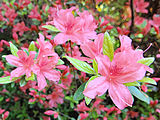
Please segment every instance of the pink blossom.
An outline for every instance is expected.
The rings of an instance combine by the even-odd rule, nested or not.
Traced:
[[[0,108],[0,114],[2,114],[5,110]]]
[[[65,68],[61,76],[61,78],[62,84],[68,86],[69,87],[72,81],[73,76],[74,75],[70,74],[69,67],[66,67],[66,70]]]
[[[81,48],[84,54],[92,59],[94,59],[96,56],[101,55],[102,51],[102,46],[103,42],[104,34],[99,34],[97,38],[97,40],[96,38],[94,42],[92,41],[87,41],[82,44],[81,43]]]
[[[157,108],[156,111],[157,112],[160,114],[160,109]]]
[[[26,85],[25,85],[22,87],[20,87],[20,90],[24,92],[25,94],[26,92],[26,90],[30,88],[32,88],[36,85],[36,81],[33,81],[29,80]]]
[[[89,108],[85,105],[85,101],[83,101],[79,104],[78,104],[76,109],[73,109],[79,112],[83,112],[88,111],[91,109]]]
[[[147,93],[148,89],[146,85],[142,85],[141,88],[145,93],[146,91]]]
[[[160,58],[160,54],[157,54],[156,57],[159,58]]]
[[[17,16],[17,14],[15,10],[10,8],[6,5],[5,6],[6,10],[5,15],[5,17],[9,19],[9,21],[7,21],[7,24],[9,24],[13,25],[13,23],[15,19]],[[6,20],[7,20],[7,19],[6,18]]]
[[[49,110],[47,111],[43,114],[50,115],[54,115],[54,118],[57,118],[58,117],[58,113],[55,111]]]
[[[4,120],[9,116],[9,112],[7,110],[3,115],[3,120]]]
[[[59,30],[62,31],[56,35],[54,39],[56,44],[62,44],[69,40],[78,44],[80,44],[87,40],[95,38],[96,34],[95,30],[96,26],[93,19],[93,16],[89,14],[89,13],[85,11],[82,13],[77,13],[80,15],[76,17],[75,18],[73,14],[72,15],[72,11],[75,9],[73,8],[72,8],[64,10],[62,8],[61,10],[57,12],[57,17],[55,17],[54,22],[55,27]]]
[[[25,23],[23,22],[19,23],[15,24],[17,25],[13,25],[12,33],[13,31],[13,33],[16,32],[14,33],[19,32],[19,35],[22,36],[24,32],[29,30],[29,28],[25,26]]]
[[[134,0],[134,4],[136,12],[144,13],[148,13],[148,10],[146,8],[148,7],[149,3],[150,2],[144,2],[144,0]]]
[[[153,26],[155,30],[157,33],[158,35],[159,33],[159,29],[160,25],[159,20],[160,22],[160,17],[156,15],[154,15],[153,18],[153,20],[150,20],[150,22]]]
[[[142,34],[145,35],[150,31],[151,27],[150,21],[149,23],[147,20],[147,24],[142,30]]]
[[[82,120],[86,119],[89,115],[88,113],[80,113],[80,120]]]
[[[130,31],[126,29],[123,29],[119,27],[117,27],[117,30],[120,35],[128,35]]]
[[[38,11],[38,6],[35,6],[33,10],[32,8],[32,10],[28,16],[30,18],[36,19],[40,21],[42,20],[41,16]]]
[[[42,116],[43,120],[51,120],[50,117]]]
[[[96,108],[95,109],[98,114],[101,114],[101,111],[104,111],[109,108],[105,108],[104,105],[99,104],[103,101],[103,100],[99,98],[96,98],[96,100],[93,105],[92,108],[92,109]]]
[[[6,58],[7,62],[12,65],[16,66],[17,68],[11,72],[11,79],[14,77],[19,77],[25,74],[26,74],[27,77],[30,77],[31,75],[31,70],[33,63],[34,65],[34,60],[35,52],[33,52],[31,51],[28,57],[27,55],[24,51],[20,50],[17,52],[18,57],[17,57],[13,55],[7,55]]]
[[[47,85],[45,77],[46,78],[49,80],[56,82],[58,82],[60,78],[60,72],[53,69],[57,63],[58,61],[58,56],[57,58],[58,54],[56,57],[50,57],[52,58],[45,57],[41,58],[36,65],[35,63],[34,66],[32,68],[33,74],[34,72],[37,76],[39,90],[41,90]]]
[[[49,100],[49,107],[53,108],[51,107],[57,107],[57,104],[62,104],[63,103],[63,99],[64,95],[62,92],[62,89],[60,87],[56,87],[55,86],[54,91],[49,95],[45,97]]]
[[[84,91],[83,94],[88,97],[93,99],[94,97],[95,99],[96,95],[100,96],[103,95],[108,89],[109,95],[114,103],[119,109],[123,109],[128,106],[132,106],[133,102],[132,96],[129,91],[128,88],[122,83],[127,83],[136,81],[141,79],[145,76],[146,70],[153,71],[149,69],[149,68],[142,64],[136,62],[139,60],[143,58],[143,51],[137,50],[133,50],[131,46],[131,40],[129,37],[125,36],[120,36],[121,45],[120,50],[119,52],[115,52],[113,61],[111,63],[108,57],[104,55],[102,56],[97,56],[96,59],[98,63],[98,72],[103,76],[98,77],[91,81],[89,83],[87,87]]]
[[[137,16],[135,18],[135,24],[138,25],[142,24],[143,23],[145,19],[143,17]]]
[[[51,43],[47,41],[44,41],[45,38],[44,37],[40,32],[39,34],[39,39],[37,39],[37,40],[39,44],[39,53],[37,58],[38,60],[42,57],[52,56],[55,57],[55,62],[57,62],[58,58],[59,58],[57,54],[54,52],[53,47]]]

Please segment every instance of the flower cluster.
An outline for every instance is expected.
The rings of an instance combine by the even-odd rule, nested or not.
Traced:
[[[56,65],[58,62],[59,57],[58,56],[54,51],[52,46],[51,43],[48,42],[44,40],[44,36],[41,34],[39,34],[39,39],[37,39],[39,44],[39,51],[36,58],[35,54],[36,56],[36,52],[34,51],[26,52],[22,50],[18,50],[16,54],[18,55],[16,56],[12,55],[8,55],[5,57],[8,63],[17,67],[16,69],[11,72],[11,80],[15,77],[20,77],[24,75],[26,75],[27,78],[31,77],[31,76],[33,73],[36,74],[38,83],[39,90],[41,90],[47,86],[47,83],[45,79],[47,79],[51,81],[58,82],[60,78],[60,72],[56,70],[53,69],[56,68]],[[28,52],[29,55],[27,55],[27,52]]]

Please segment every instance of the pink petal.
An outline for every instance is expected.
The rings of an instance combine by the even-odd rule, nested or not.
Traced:
[[[81,44],[81,48],[84,54],[89,57],[93,59],[94,58],[95,58],[97,51],[97,49],[93,41],[87,41],[89,42],[85,42],[84,44]]]
[[[96,38],[94,42],[96,46],[96,49],[97,47],[99,54],[101,52],[103,44],[104,34],[100,33],[102,34],[98,34],[98,38],[97,39]]]
[[[106,77],[102,76],[97,78],[96,78],[93,80],[89,82],[87,87],[83,92],[84,95],[90,98],[94,99],[96,96],[96,95],[100,96],[104,94],[107,90],[109,87],[109,83],[106,79]]]
[[[17,53],[18,56],[22,61],[27,59],[28,55],[27,57],[27,53],[21,50],[20,49]]]
[[[31,69],[33,72],[34,73],[37,75],[40,71],[40,67],[36,64],[35,63]]]
[[[118,108],[122,110],[123,109],[128,106],[132,106],[133,102],[133,99],[131,94],[130,93],[130,92],[127,87],[122,84],[116,83],[117,82],[112,82],[111,84],[110,82],[109,95],[114,103]]]
[[[123,35],[121,36],[120,34],[119,38],[121,43],[121,48],[120,46],[121,51],[127,50],[132,48],[131,45],[132,40],[127,36]]]
[[[14,77],[19,77],[25,74],[25,71],[23,67],[19,67],[17,68],[11,72],[11,79]]]
[[[49,110],[43,113],[47,115],[51,115],[55,114],[55,111]]]
[[[55,81],[59,81],[60,77],[60,72],[55,70],[47,70],[49,71],[43,72],[43,73],[45,77],[49,80]]]
[[[39,34],[39,39],[37,39],[38,43],[39,43],[40,47],[44,47],[45,44],[44,37],[40,32]]]
[[[43,77],[43,74],[39,73],[41,74],[37,74],[38,86],[39,90],[41,90],[46,87],[44,86],[48,86],[47,85],[44,75]]]
[[[98,71],[101,75],[106,76],[108,75],[110,65],[110,61],[109,58],[105,55],[101,56],[103,55],[99,56],[97,56],[96,59],[98,63]]]
[[[16,66],[20,67],[18,66],[23,66],[23,64],[21,63],[19,58],[15,56],[11,55],[8,55],[5,57],[8,63],[12,65]]]
[[[68,39],[66,39],[66,35],[63,33],[59,33],[55,36],[54,41],[56,45],[60,44],[64,44],[67,40],[68,42]]]
[[[139,67],[137,71],[131,71],[124,73],[123,73],[119,76],[117,76],[113,79],[116,79],[114,80],[120,83],[124,83],[133,82],[139,80],[141,80],[145,75],[146,71],[142,66],[140,69]]]

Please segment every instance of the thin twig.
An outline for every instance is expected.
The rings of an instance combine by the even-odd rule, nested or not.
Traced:
[[[134,9],[133,0],[130,0],[130,4],[131,12],[131,20],[130,31],[129,36],[133,33],[134,23]]]

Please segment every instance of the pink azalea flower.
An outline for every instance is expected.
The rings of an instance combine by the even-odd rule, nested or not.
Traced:
[[[63,99],[64,95],[62,89],[59,87],[55,86],[54,90],[51,94],[46,97],[49,101],[49,107],[53,108],[51,107],[57,107],[57,104],[62,104],[63,103]]]
[[[154,27],[154,28],[157,33],[158,35],[159,33],[159,29],[160,25],[159,20],[160,22],[160,17],[158,15],[154,15],[153,18],[153,20],[150,20],[150,22]]]
[[[58,57],[56,53],[54,52],[53,47],[51,43],[47,41],[44,41],[44,39],[45,39],[43,35],[39,33],[39,39],[37,39],[37,40],[39,44],[39,53],[37,58],[38,60],[42,57],[52,56],[57,58],[58,60],[57,56]]]
[[[29,18],[36,19],[40,21],[42,20],[41,16],[38,11],[38,6],[35,6],[33,10],[32,8],[32,10],[28,16]]]
[[[44,57],[39,60],[37,64],[33,64],[35,65],[32,67],[33,74],[34,72],[37,76],[39,90],[41,90],[47,85],[45,77],[46,79],[47,77],[47,79],[55,82],[59,81],[60,77],[60,72],[53,69],[57,63],[58,61],[58,57],[59,59],[58,54],[57,56],[49,58],[48,57]]]
[[[57,118],[58,116],[58,112],[50,110],[47,111],[43,113],[47,115],[54,115],[54,118]]]
[[[18,23],[15,25],[13,25],[13,29],[12,32],[14,33],[15,31],[15,33],[19,32],[19,35],[22,36],[25,31],[29,31],[30,29],[27,27],[26,27],[24,22],[20,22],[22,23]]]
[[[89,115],[88,113],[80,113],[80,120],[82,120],[86,119]]]
[[[148,13],[148,10],[146,8],[148,7],[149,3],[150,2],[144,2],[144,0],[134,0],[134,4],[136,12],[144,13]]]
[[[80,15],[80,20],[83,21],[82,24],[81,32],[80,36],[83,35],[84,39],[95,39],[97,36],[95,31],[94,31],[97,27],[96,23],[95,22],[94,18],[88,11],[84,11],[82,12],[78,12],[79,17]]]
[[[123,109],[128,106],[132,106],[133,102],[133,98],[128,89],[123,83],[127,83],[136,81],[141,79],[145,76],[146,70],[153,72],[152,71],[144,65],[139,63],[137,63],[137,61],[143,58],[143,51],[137,50],[133,50],[131,46],[131,40],[129,37],[125,36],[120,36],[121,45],[120,50],[119,52],[115,52],[113,61],[111,63],[108,57],[104,55],[98,56],[97,55],[96,59],[98,63],[98,72],[103,76],[98,77],[91,81],[89,83],[87,87],[84,91],[83,94],[88,97],[93,99],[94,97],[95,99],[96,95],[100,96],[103,95],[108,89],[109,95],[114,103],[119,109]]]
[[[13,55],[7,55],[6,58],[7,62],[12,65],[16,66],[17,68],[11,72],[11,79],[14,77],[19,77],[25,74],[26,74],[27,77],[30,77],[31,75],[31,70],[33,63],[34,65],[34,60],[35,52],[30,52],[29,56],[27,56],[27,55],[24,51],[20,50],[17,52],[18,57],[17,57]]]
[[[83,112],[88,111],[91,109],[89,108],[85,105],[85,101],[83,101],[79,104],[78,104],[76,109],[73,109],[79,112]]]
[[[73,16],[72,11],[75,9],[73,8],[72,8],[64,10],[62,8],[61,10],[57,12],[57,17],[55,17],[54,22],[55,27],[59,30],[62,31],[56,35],[54,39],[56,44],[62,44],[69,40],[78,44],[80,44],[89,39],[91,39],[95,38],[96,34],[96,32],[94,31],[96,27],[95,23],[94,23],[92,15],[91,16],[88,12],[78,13],[79,15],[78,17],[74,17],[74,14]]]
[[[99,34],[97,38],[97,40],[96,38],[94,42],[92,41],[87,41],[83,44],[81,44],[81,48],[84,54],[92,59],[94,59],[94,58],[102,53],[102,48],[103,42],[104,34]]]

